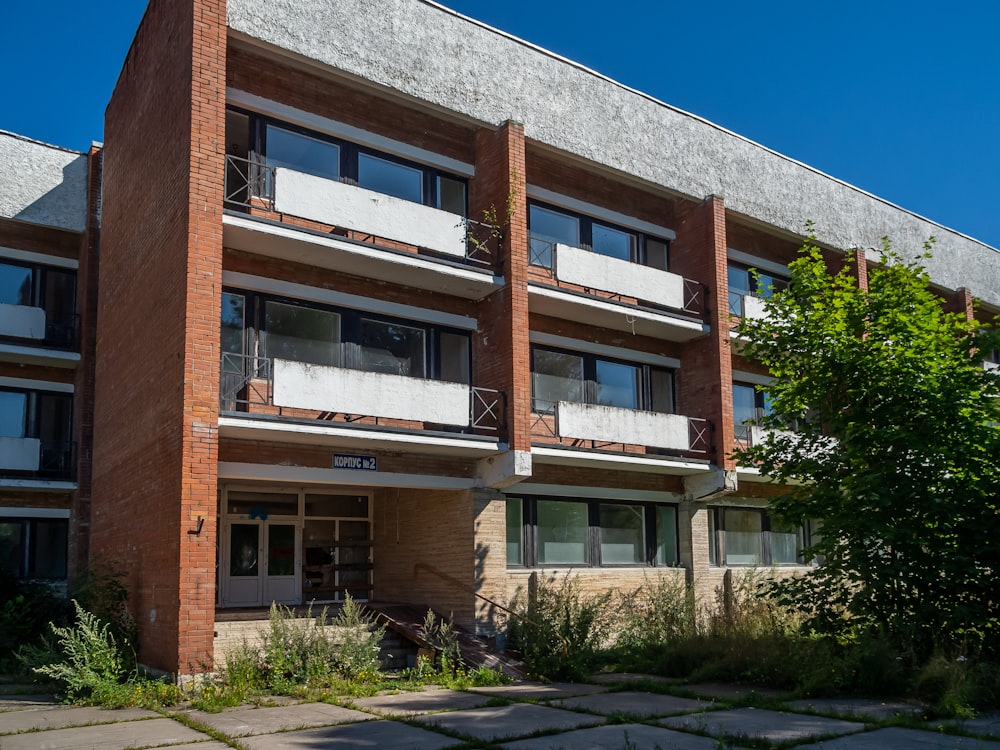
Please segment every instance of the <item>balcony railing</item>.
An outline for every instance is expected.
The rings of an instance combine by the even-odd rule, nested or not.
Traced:
[[[286,214],[276,199],[276,191],[282,190],[276,168],[252,159],[225,155],[224,206],[234,210],[249,212],[276,213],[280,220]],[[499,267],[502,242],[502,227],[457,216],[457,223],[451,229],[458,230],[463,239],[464,248],[456,255],[445,253],[449,259],[457,260],[476,266],[495,268]],[[405,239],[386,237],[357,226],[348,226],[333,226],[329,233],[345,236],[349,239],[390,249],[398,249],[398,245],[407,245],[417,251],[436,253],[441,251],[418,244],[408,243]],[[356,182],[345,177],[332,182],[357,188]],[[445,212],[412,203],[415,211],[428,210],[444,216]],[[304,216],[288,212],[287,215],[326,223],[320,217]],[[302,175],[307,179],[323,180],[307,175]],[[386,196],[386,200],[402,200]]]
[[[534,401],[532,408],[531,435],[541,443],[556,443],[570,447],[630,454],[643,453],[648,455],[701,456],[711,452],[711,423],[708,419],[627,409],[617,409],[587,404],[558,403]],[[584,425],[580,424],[579,414],[573,414],[575,425],[566,430],[560,417],[560,411],[565,411],[567,406],[586,414],[587,410],[609,412],[598,416],[593,420],[584,420]],[[629,416],[647,424],[644,438],[640,429],[631,437],[624,436],[630,428],[621,424]],[[666,431],[674,433],[665,439],[663,432],[656,431],[657,422],[672,421]],[[606,423],[609,416],[615,424],[609,429]],[[580,437],[580,431],[592,432],[586,437]]]
[[[48,348],[73,351],[78,349],[79,343],[80,316],[74,313],[55,314],[40,308],[0,303],[0,339],[20,343]]]
[[[496,389],[335,367],[312,365],[263,357],[224,353],[222,359],[220,394],[220,410],[226,413],[240,412],[351,424],[492,434],[502,438],[506,435],[506,394]]]
[[[0,478],[73,481],[76,475],[76,444],[71,442],[39,440],[32,438],[0,438]]]
[[[634,270],[637,277],[648,277],[652,274],[668,274],[682,286],[677,295],[678,304],[669,304],[653,299],[646,299],[626,291],[603,288],[596,285],[603,281],[603,287],[615,285],[615,274],[606,275],[594,272],[593,279],[574,279],[570,281],[560,278],[562,274],[558,273],[557,262],[560,247],[565,251],[593,252],[589,247],[573,248],[531,235],[528,246],[529,264],[544,273],[558,284],[564,282],[572,288],[581,288],[587,293],[605,299],[660,308],[677,310],[701,317],[705,315],[706,287],[699,282],[666,272],[618,259],[596,256],[616,265],[620,263],[618,276],[624,277]]]

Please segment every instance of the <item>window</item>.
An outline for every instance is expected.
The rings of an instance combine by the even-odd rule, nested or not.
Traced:
[[[231,146],[229,154],[238,158],[254,160],[255,155],[269,167],[282,167],[328,179],[348,182],[367,189],[465,216],[467,212],[467,180],[431,167],[381,152],[332,136],[310,131],[251,112],[228,110],[226,140]],[[264,186],[266,196],[273,196],[273,186],[269,183]]]
[[[34,264],[24,264],[4,259],[0,263],[0,304],[40,308],[45,311],[45,333],[43,343],[55,347],[70,347],[76,344],[76,272]]]
[[[34,475],[53,478],[70,478],[72,471],[72,394],[25,389],[0,388],[0,437],[37,439],[41,445],[36,467],[34,460],[24,463],[25,456],[15,456],[13,462],[0,453],[0,469],[21,472],[29,472]]]
[[[530,249],[529,260],[532,265],[552,268],[555,244],[562,244],[580,248],[588,248],[599,254],[667,271],[669,240],[605,223],[587,216],[572,213],[565,210],[532,202],[529,206],[529,233]]]
[[[60,518],[16,518],[0,517],[0,570],[17,578],[54,580],[65,579],[67,574],[68,520]]]
[[[506,503],[507,565],[511,567],[557,565],[588,566],[675,565],[678,561],[676,508],[672,505],[598,500],[535,498],[508,498]]]
[[[537,347],[532,347],[532,383],[533,411],[544,414],[552,412],[559,401],[595,404],[623,408],[673,413],[673,393],[672,372],[661,368],[615,360],[589,355]]]
[[[812,521],[796,526],[782,525],[764,510],[747,508],[713,508],[709,510],[710,554],[712,564],[730,566],[754,566],[803,565],[802,551],[811,544],[816,524]]]
[[[751,433],[750,428],[761,416],[770,413],[770,405],[765,392],[759,390],[752,384],[734,382],[732,387],[734,416],[735,434],[737,440],[749,442]]]
[[[744,298],[748,296],[762,298],[770,298],[774,292],[786,289],[789,283],[786,278],[741,265],[732,264],[728,266],[729,309],[731,315],[744,317]]]
[[[224,354],[253,354],[257,348],[259,356],[327,366],[340,366],[353,369],[468,384],[471,379],[471,339],[467,332],[411,321],[402,321],[369,314],[347,308],[335,308],[241,291],[227,290],[222,294],[221,347]],[[232,356],[224,356],[224,374],[239,374],[241,370]]]

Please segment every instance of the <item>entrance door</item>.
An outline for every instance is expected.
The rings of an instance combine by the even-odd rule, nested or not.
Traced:
[[[228,563],[224,568],[227,574],[223,587],[223,606],[248,607],[269,605],[273,602],[286,605],[299,604],[301,600],[298,578],[297,542],[298,528],[297,524],[254,520],[231,521],[226,525],[224,554],[228,555]]]

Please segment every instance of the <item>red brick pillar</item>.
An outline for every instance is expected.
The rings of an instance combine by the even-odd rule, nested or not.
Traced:
[[[508,121],[496,130],[481,128],[475,136],[476,174],[470,189],[470,217],[479,220],[485,211],[495,210],[504,227],[498,269],[504,279],[504,286],[479,304],[478,314],[479,329],[475,344],[475,384],[504,391],[507,399],[506,420],[511,450],[530,451],[530,352],[528,340],[529,323],[527,281],[528,257],[524,135],[522,124]],[[507,219],[507,205],[510,197],[514,208]]]
[[[131,607],[139,626],[140,662],[181,675],[212,669],[215,594],[219,332],[222,255],[222,208],[226,46],[225,0],[151,0],[133,43],[107,109],[94,428],[94,466],[91,550],[127,569]]]
[[[975,315],[974,300],[971,291],[963,287],[955,291],[946,302],[945,307],[947,311],[965,315],[967,319],[971,321],[975,319]]]
[[[720,468],[735,469],[735,464],[729,456],[734,443],[731,360],[730,320],[728,305],[725,208],[722,197],[710,196],[701,203],[681,202],[678,208],[677,235],[670,248],[670,271],[702,283],[706,288],[706,322],[711,329],[707,335],[685,345],[681,358],[681,367],[677,379],[677,403],[679,414],[710,419],[713,427],[711,460]]]

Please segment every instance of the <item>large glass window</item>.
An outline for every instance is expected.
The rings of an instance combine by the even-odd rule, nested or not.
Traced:
[[[340,364],[340,316],[334,313],[307,307],[268,301],[265,307],[265,319],[264,323],[266,350],[266,356],[277,359],[283,359],[313,364],[335,366]]]
[[[65,579],[67,574],[68,519],[30,518],[0,518],[0,570],[17,578],[54,580]]]
[[[360,187],[418,203],[423,203],[423,174],[420,170],[362,152],[358,157],[358,183]]]
[[[0,304],[40,308],[45,311],[45,324],[44,337],[33,335],[43,339],[46,345],[60,348],[69,347],[76,344],[76,272],[47,266],[0,261]]]
[[[731,315],[744,317],[744,297],[751,296],[761,298],[770,298],[774,292],[787,288],[789,283],[787,279],[780,276],[738,265],[730,264],[728,268],[729,311]]]
[[[749,508],[714,508],[709,510],[710,544],[710,556],[713,564],[730,566],[797,565],[805,564],[802,555],[804,549],[810,544],[809,522],[792,526],[781,524],[764,510]]]
[[[672,374],[664,369],[607,359],[588,354],[579,354],[533,346],[532,362],[533,410],[537,413],[549,413],[558,401],[565,401],[669,413],[673,412],[673,397]]]
[[[27,413],[28,393],[19,391],[0,390],[0,436],[20,438],[26,436],[27,422]]]
[[[441,366],[440,379],[446,381],[467,384],[471,383],[471,357],[470,352],[471,344],[469,335],[443,332],[440,335],[440,346]]]
[[[558,243],[580,248],[588,247],[596,253],[626,261],[638,263],[662,270],[667,270],[669,242],[665,239],[652,236],[625,228],[612,226],[584,215],[532,202],[529,207],[530,264],[552,268],[554,245]]]
[[[340,147],[333,143],[268,124],[266,128],[266,164],[271,167],[285,167],[300,172],[330,179],[337,180],[341,176],[340,161]]]
[[[7,263],[0,263],[0,303],[21,306],[31,306],[33,298],[33,274],[31,268]]]
[[[507,565],[512,566],[569,565],[613,566],[618,565],[675,565],[678,558],[676,520],[676,508],[671,505],[652,503],[632,503],[576,499],[512,498],[506,501]]]
[[[423,329],[364,318],[361,322],[361,336],[362,370],[421,378],[426,376],[425,357],[425,334]]]

